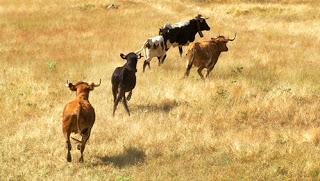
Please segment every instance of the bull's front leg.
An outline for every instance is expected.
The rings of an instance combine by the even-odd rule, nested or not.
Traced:
[[[86,143],[88,140],[90,136],[91,129],[86,129],[84,133],[83,132],[82,137],[80,151],[81,156],[80,156],[79,161],[81,164],[84,160],[83,158],[83,154],[86,144]]]
[[[162,56],[156,58],[158,58],[158,66],[162,65],[161,64],[161,62]]]
[[[208,65],[206,77],[207,79],[210,73],[213,69],[214,68],[216,63],[218,62],[213,59],[211,59],[211,63]]]
[[[143,72],[145,72],[146,65],[147,67],[148,65],[149,69],[152,69],[150,67],[150,63],[151,59],[149,58],[145,60],[143,66]]]
[[[203,74],[202,73],[202,69],[203,71],[204,67],[199,67],[197,71],[200,76],[202,80],[205,80]]]
[[[166,54],[162,56],[161,61],[160,63],[163,64],[166,57]],[[160,65],[160,64],[159,63],[159,65]]]
[[[186,68],[186,71],[184,77],[188,77],[191,69],[192,67],[192,61],[188,61]]]
[[[181,58],[182,56],[183,50],[181,45],[180,47],[179,45],[179,52]]]

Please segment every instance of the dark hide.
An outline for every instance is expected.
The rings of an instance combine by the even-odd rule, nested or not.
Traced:
[[[195,36],[198,32],[201,37],[203,37],[202,31],[206,30],[207,31],[211,30],[210,29],[210,28],[206,22],[206,20],[200,15],[188,21],[190,22],[182,26],[164,26],[166,27],[160,29],[159,34],[163,36],[166,43],[168,41],[172,44],[176,43],[179,47],[179,51],[181,57],[182,54],[182,46],[184,46],[194,41],[195,40]]]
[[[135,87],[136,83],[136,78],[135,74],[137,71],[136,67],[138,59],[142,58],[141,54],[137,55],[135,53],[131,52],[132,53],[126,54],[128,55],[120,54],[121,58],[125,59],[127,62],[121,67],[117,67],[113,73],[111,80],[112,84],[112,89],[114,100],[114,104],[113,115],[114,115],[118,104],[122,99],[125,108],[128,114],[130,115],[130,113],[127,104],[127,100],[129,101],[131,97],[132,93],[132,91]],[[124,93],[129,92],[129,93],[126,100],[125,94]]]

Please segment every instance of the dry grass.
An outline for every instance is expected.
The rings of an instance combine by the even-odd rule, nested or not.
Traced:
[[[320,179],[319,149],[320,131],[320,70],[319,55],[320,37],[318,1],[270,1],[228,1],[222,4],[218,1],[193,1],[170,3],[172,1],[119,1],[85,0],[75,1],[41,0],[29,2],[14,0],[5,0],[0,2],[0,73],[0,108],[1,112],[0,123],[0,180],[187,180],[303,180]],[[188,79],[181,79],[185,70],[185,62],[179,58],[177,49],[170,50],[167,61],[159,68],[155,60],[151,63],[152,69],[142,74],[142,62],[138,66],[138,82],[129,105],[133,116],[129,118],[120,104],[115,117],[111,117],[112,99],[110,78],[114,67],[124,64],[118,54],[137,50],[146,38],[157,34],[158,28],[167,22],[175,22],[195,16],[198,12],[208,16],[212,31],[204,33],[206,37],[216,36],[220,33],[231,36],[237,31],[238,38],[229,45],[229,52],[223,53],[209,80],[202,82],[193,68]],[[97,118],[84,156],[85,164],[76,163],[79,153],[74,148],[72,154],[74,159],[73,163],[66,163],[66,153],[61,127],[61,116],[64,105],[75,96],[64,87],[66,79],[98,81],[102,77],[102,85],[91,93],[90,100],[96,110]],[[105,10],[105,4],[116,3],[120,9]]]

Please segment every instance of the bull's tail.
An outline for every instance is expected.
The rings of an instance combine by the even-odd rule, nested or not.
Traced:
[[[81,134],[80,123],[80,117],[81,111],[81,107],[79,107],[77,115],[77,128],[79,133]]]
[[[143,44],[143,46],[138,50],[134,52],[137,54],[141,53],[142,50],[146,48],[146,45],[148,41],[147,39]],[[146,50],[145,49],[145,51],[146,51]]]
[[[81,143],[83,142],[75,138],[71,137],[73,140],[79,143]]]
[[[196,53],[195,47],[190,47],[192,48],[188,48],[186,51],[186,57],[188,57],[189,64],[190,62],[192,64],[194,60],[195,56],[195,51]]]
[[[77,130],[79,130],[77,132],[81,134],[80,123],[80,118],[81,110],[81,106],[80,106],[77,112],[76,119]],[[75,138],[71,137],[71,138],[79,143],[83,143],[81,141]]]

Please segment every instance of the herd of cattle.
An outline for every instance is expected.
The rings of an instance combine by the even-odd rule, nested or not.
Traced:
[[[147,39],[144,43],[141,49],[135,52],[131,52],[126,55],[121,53],[119,56],[127,62],[121,67],[117,67],[114,71],[111,79],[112,85],[112,90],[114,99],[113,114],[114,116],[118,103],[122,100],[125,109],[130,117],[130,112],[128,108],[127,101],[129,101],[132,95],[132,91],[135,87],[136,83],[136,78],[135,74],[137,71],[136,67],[138,59],[142,58],[141,52],[144,51],[145,60],[143,64],[143,73],[147,65],[150,69],[150,62],[152,58],[157,57],[160,65],[164,62],[168,50],[172,47],[179,47],[180,56],[182,56],[183,51],[182,47],[189,45],[187,48],[186,54],[188,58],[185,76],[188,76],[192,65],[198,67],[198,73],[203,80],[204,78],[201,72],[205,67],[207,70],[206,78],[208,76],[214,67],[219,57],[221,52],[228,51],[226,44],[230,41],[232,41],[236,38],[231,39],[220,36],[206,40],[194,42],[197,32],[202,38],[203,35],[202,31],[209,31],[210,29],[205,17],[199,15],[189,21],[172,24],[167,24],[160,29],[159,34],[160,35]],[[81,154],[79,162],[83,162],[83,153],[86,143],[89,139],[92,127],[95,121],[95,113],[94,109],[88,100],[89,96],[89,92],[93,90],[101,84],[101,78],[99,84],[83,82],[79,82],[75,84],[71,83],[68,80],[66,86],[72,91],[76,91],[76,98],[65,106],[63,113],[62,128],[66,142],[67,154],[67,161],[71,163],[71,144],[70,139],[71,133],[80,133],[82,138],[79,140],[71,137],[73,139],[78,143],[77,148]],[[125,95],[126,91],[130,93],[126,97]]]

